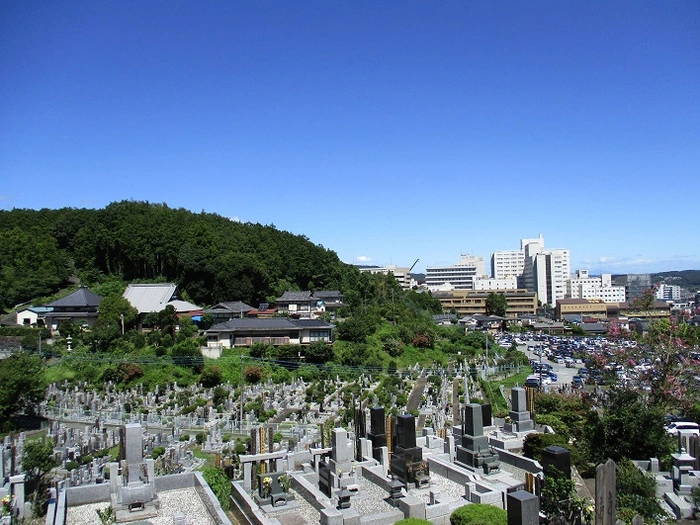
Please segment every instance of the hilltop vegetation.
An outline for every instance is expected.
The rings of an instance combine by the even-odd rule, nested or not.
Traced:
[[[74,208],[0,211],[0,300],[5,308],[43,296],[50,296],[77,279],[90,287],[114,278],[124,282],[143,281],[174,281],[195,303],[206,304],[235,299],[255,304],[290,289],[340,289],[347,293],[351,302],[355,298],[353,291],[360,288],[358,270],[341,262],[334,252],[311,242],[306,237],[279,230],[272,225],[242,223],[211,213],[193,213],[184,209],[173,209],[164,204],[123,201],[111,204],[103,209],[78,209]]]

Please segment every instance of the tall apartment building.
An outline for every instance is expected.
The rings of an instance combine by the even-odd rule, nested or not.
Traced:
[[[569,250],[563,249],[545,249],[543,237],[541,233],[539,238],[521,239],[521,251],[502,251],[494,252],[491,259],[492,265],[492,274],[494,278],[502,278],[510,276],[517,276],[519,287],[535,291],[540,301],[544,304],[555,305],[557,299],[563,299],[566,295],[566,281],[570,276],[570,257]]]
[[[660,283],[658,286],[655,293],[655,298],[660,300],[671,301],[681,301],[681,287],[678,285],[672,285]]]
[[[429,290],[436,290],[449,284],[453,290],[473,290],[475,278],[484,276],[486,272],[485,267],[485,263],[483,257],[468,255],[461,255],[459,264],[447,266],[434,266],[426,267],[426,275],[425,282]]]
[[[566,297],[573,299],[598,299],[606,303],[621,303],[626,301],[625,290],[624,286],[616,286],[612,284],[612,278],[611,274],[603,274],[598,277],[593,277],[589,276],[588,270],[578,270],[573,278],[567,279],[567,288]]]

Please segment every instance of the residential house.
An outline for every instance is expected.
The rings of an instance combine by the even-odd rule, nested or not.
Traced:
[[[230,301],[228,302],[221,302],[204,311],[205,314],[210,314],[214,325],[234,318],[242,318],[247,316],[248,313],[255,308],[241,301]]]
[[[51,310],[45,313],[45,325],[51,329],[56,330],[61,322],[66,321],[85,326],[92,326],[97,321],[99,309],[102,297],[90,291],[88,288],[82,286],[67,296],[44,305]]]
[[[317,318],[325,312],[334,312],[343,306],[343,299],[342,294],[338,291],[318,291],[314,292],[306,291],[287,291],[280,297],[275,300],[280,313],[291,317],[303,319],[312,318]]]
[[[276,346],[290,344],[306,345],[317,341],[332,342],[332,331],[333,325],[317,319],[296,319],[281,317],[271,318],[235,318],[215,325],[206,331],[207,343],[208,348],[229,348],[237,346],[250,346],[255,343],[260,343]]]
[[[25,307],[17,311],[16,316],[16,324],[23,326],[45,326],[45,318],[47,313],[51,312],[52,308],[45,306],[28,306],[30,307]]]

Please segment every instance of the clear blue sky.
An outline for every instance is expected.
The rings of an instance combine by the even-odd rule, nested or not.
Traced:
[[[266,224],[302,235],[334,251],[347,262],[416,266],[457,263],[462,252],[488,258],[493,250],[518,249],[520,238],[544,235],[546,247],[571,249],[572,269],[626,273],[700,268],[698,201],[700,194],[700,5],[699,1],[433,2],[141,1],[59,2],[7,0],[0,8],[0,208],[102,207],[120,199],[144,200]]]

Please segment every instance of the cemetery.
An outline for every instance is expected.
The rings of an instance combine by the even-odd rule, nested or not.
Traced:
[[[554,479],[572,483],[572,461],[566,447],[547,446],[540,462],[522,455],[523,442],[529,434],[553,432],[533,421],[527,389],[515,386],[507,394],[508,416],[493,417],[491,405],[480,400],[477,383],[458,370],[433,370],[431,375],[442,378],[438,387],[429,389],[417,366],[405,380],[414,389],[408,397],[419,400],[416,411],[378,403],[380,381],[364,375],[355,380],[363,394],[346,406],[342,392],[350,384],[336,377],[319,400],[307,402],[308,384],[299,378],[287,384],[258,383],[237,392],[231,384],[221,385],[228,395],[216,406],[196,399],[213,399],[214,389],[196,385],[181,387],[175,383],[148,393],[139,387],[120,391],[108,384],[98,391],[83,385],[51,384],[40,410],[49,423],[42,439],[51,444],[56,470],[50,493],[46,525],[102,523],[99,512],[111,512],[115,523],[229,524],[230,520],[199,470],[205,462],[196,451],[212,456],[230,479],[230,502],[240,523],[390,524],[409,517],[446,525],[457,508],[472,504],[492,505],[508,512],[508,524],[536,524]],[[681,434],[670,472],[661,471],[657,458],[636,462],[637,468],[656,477],[657,495],[678,519],[693,516],[692,492],[700,479],[699,438]],[[3,500],[2,525],[31,514],[30,504],[24,501],[26,476],[20,465],[28,438],[25,432],[5,437],[0,458],[0,496]],[[597,467],[595,491],[587,501],[566,498],[558,503],[565,523],[581,522],[584,508],[594,509],[595,524],[615,524],[615,463],[610,461]],[[253,400],[275,416],[260,422],[254,410],[245,410]]]

